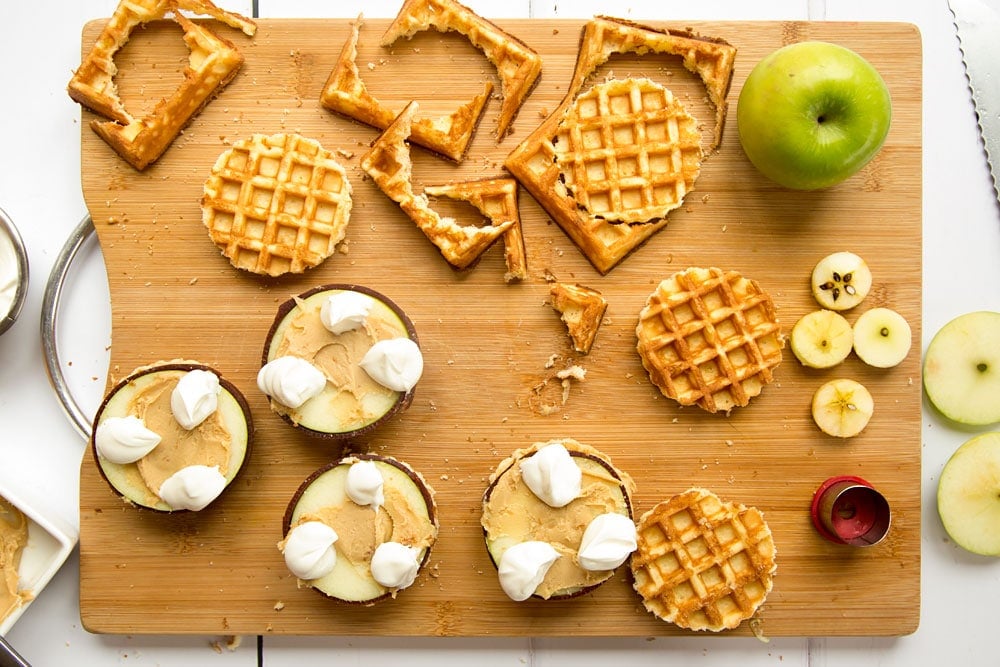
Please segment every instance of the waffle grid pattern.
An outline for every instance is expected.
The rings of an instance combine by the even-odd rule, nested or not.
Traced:
[[[257,273],[275,276],[290,272],[299,273],[320,263],[332,254],[336,246],[344,237],[352,206],[351,187],[344,169],[317,142],[298,135],[256,135],[249,140],[239,142],[220,156],[204,188],[203,219],[212,239],[236,267]]]
[[[612,222],[641,223],[664,217],[667,213],[680,205],[700,172],[701,156],[701,135],[695,120],[669,90],[648,79],[612,80],[596,85],[578,98],[561,122],[553,143],[555,156],[565,185],[578,204],[594,216]]]
[[[773,378],[772,369],[780,363],[783,343],[773,301],[756,283],[735,272],[716,269],[691,268],[664,280],[649,298],[640,315],[637,331],[639,353],[653,383],[668,397],[684,405],[696,404],[710,412],[745,406]]]
[[[634,586],[642,597],[645,607],[656,616],[686,629],[717,631],[734,628],[755,613],[772,588],[775,565],[775,548],[772,535],[761,513],[755,508],[721,501],[715,494],[703,489],[691,489],[655,506],[641,518],[638,525],[638,549],[632,559]]]

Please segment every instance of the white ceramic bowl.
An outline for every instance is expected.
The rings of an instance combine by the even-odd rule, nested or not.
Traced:
[[[19,589],[32,593],[32,599],[37,598],[51,579],[64,563],[77,543],[79,529],[42,507],[39,503],[29,502],[27,497],[14,490],[7,482],[0,480],[0,495],[22,512],[28,518],[28,540],[23,552],[19,569]],[[0,622],[0,636],[5,636],[31,603],[29,599]]]

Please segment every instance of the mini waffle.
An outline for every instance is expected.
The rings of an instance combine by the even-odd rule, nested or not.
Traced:
[[[343,167],[316,141],[294,134],[258,135],[235,144],[219,156],[205,185],[202,201],[203,220],[211,238],[235,267],[262,275],[277,276],[287,273],[300,273],[319,264],[332,254],[337,244],[344,238],[352,207],[351,186]]]
[[[605,274],[667,224],[667,218],[662,218],[640,224],[619,224],[595,215],[581,206],[560,180],[564,178],[553,143],[561,123],[590,75],[615,53],[659,53],[679,56],[686,68],[698,74],[708,90],[710,100],[716,108],[716,126],[714,135],[708,143],[708,150],[714,150],[720,141],[726,113],[726,100],[731,80],[736,49],[720,40],[698,36],[686,31],[656,29],[617,19],[598,17],[585,24],[573,78],[559,107],[506,158],[505,166],[534,197],[570,238],[598,271]]]
[[[640,595],[647,610],[662,619],[685,629],[719,631],[734,628],[754,614],[772,590],[776,551],[771,532],[759,510],[739,504],[724,502],[711,492],[701,488],[692,488],[657,505],[645,513],[637,523],[637,550],[630,559],[635,589]]]
[[[653,384],[665,395],[683,405],[696,405],[710,412],[729,411],[736,406],[745,406],[772,378],[772,371],[781,361],[784,342],[771,297],[755,281],[747,279],[735,272],[711,268],[690,268],[662,281],[649,297],[640,314],[636,330],[638,341],[637,350]]]
[[[648,79],[611,80],[597,85],[578,97],[559,125],[553,145],[562,180],[570,196],[593,217],[619,223],[644,223],[661,219],[682,203],[685,196],[693,187],[701,166],[701,135],[695,120],[669,90]]]
[[[454,0],[405,0],[397,16],[384,34],[381,42],[383,46],[390,46],[403,37],[408,38],[419,32],[434,28],[441,32],[456,31],[468,38],[471,44],[480,49],[495,67],[500,78],[502,101],[497,130],[497,140],[501,139],[509,132],[512,121],[541,74],[542,62],[538,54],[524,43],[494,24],[477,15],[473,11]]]
[[[454,268],[460,270],[470,268],[497,239],[515,225],[515,219],[507,220],[498,224],[480,226],[462,225],[452,218],[443,217],[430,208],[426,194],[416,195],[412,187],[412,165],[407,139],[410,133],[412,121],[418,107],[417,102],[411,102],[373,144],[370,150],[361,159],[360,164],[383,193],[397,204],[439,250],[448,263]]]
[[[436,197],[444,197],[469,202],[497,226],[513,219],[514,223],[503,235],[506,268],[505,281],[509,283],[527,279],[527,260],[525,244],[518,208],[518,189],[516,180],[509,178],[497,178],[473,181],[461,182],[438,186],[427,186],[424,190],[425,194]]]
[[[69,96],[81,105],[110,120],[92,120],[91,128],[137,170],[142,170],[159,158],[178,134],[190,121],[235,75],[243,63],[243,57],[231,42],[214,34],[201,24],[188,20],[180,10],[210,16],[252,36],[257,28],[254,22],[237,14],[221,10],[208,0],[122,0],[90,51],[72,77],[67,88]],[[184,40],[191,52],[182,83],[172,96],[160,101],[150,114],[142,118],[132,116],[121,102],[114,80],[117,70],[112,58],[126,43],[135,27],[164,17],[169,13],[184,31]]]
[[[369,93],[357,66],[357,49],[361,23],[360,19],[352,24],[351,33],[341,52],[337,62],[329,76],[320,97],[321,104],[328,109],[381,130],[389,126],[398,114]],[[463,159],[494,85],[488,81],[484,85],[484,92],[449,115],[435,118],[415,118],[412,122],[411,141],[457,162]]]
[[[593,344],[607,308],[607,301],[599,291],[578,284],[556,283],[549,288],[552,306],[560,315],[563,322],[566,326],[576,352],[583,354],[588,354]]]

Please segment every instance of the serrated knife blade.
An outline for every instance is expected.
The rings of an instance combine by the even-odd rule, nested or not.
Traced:
[[[980,132],[984,144],[987,160],[993,180],[995,193],[1000,201],[1000,114],[1000,0],[988,4],[980,0],[949,0],[949,5],[953,14],[971,92],[977,115]]]

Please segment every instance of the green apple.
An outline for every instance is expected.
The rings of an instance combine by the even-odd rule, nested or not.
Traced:
[[[928,399],[944,416],[958,423],[970,425],[985,425],[1000,422],[1000,312],[977,311],[962,315],[945,324],[935,335],[929,344],[923,361],[923,384]]]
[[[780,185],[791,189],[810,190],[833,186],[852,176],[873,158],[884,142],[890,126],[891,102],[889,91],[879,72],[864,58],[850,49],[829,42],[807,41],[787,45],[767,55],[753,68],[744,84],[738,100],[737,118],[740,141],[747,156],[760,172]]]
[[[989,432],[973,437],[958,448],[946,463],[940,475],[937,493],[938,511],[945,530],[956,544],[973,553],[989,556],[1000,556],[1000,432]]]

